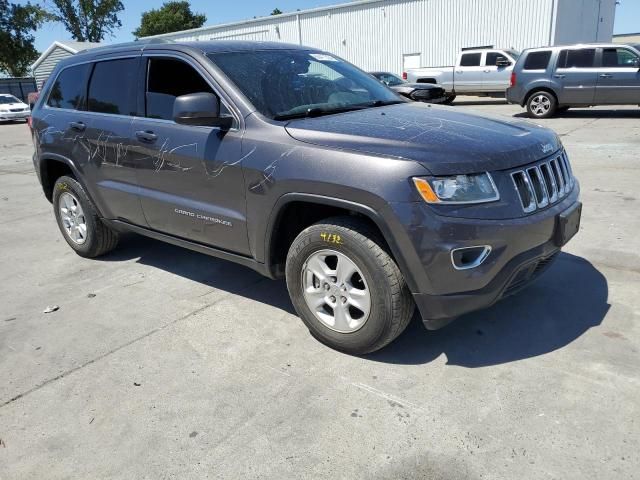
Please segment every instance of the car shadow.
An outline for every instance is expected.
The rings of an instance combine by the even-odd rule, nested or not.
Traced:
[[[595,109],[585,108],[579,109],[570,109],[565,112],[560,112],[555,114],[554,118],[599,119],[614,118],[640,118],[640,109]],[[525,111],[514,114],[513,117],[530,119],[526,111]]]
[[[366,360],[385,363],[414,365],[428,363],[445,353],[448,364],[473,368],[501,364],[538,356],[554,351],[567,345],[591,328],[601,324],[608,310],[608,285],[604,276],[586,259],[562,252],[551,267],[527,289],[484,310],[465,315],[441,330],[429,331],[425,329],[417,312],[404,333],[390,345],[379,351],[362,357]],[[275,307],[292,315],[296,315],[283,280],[272,281],[245,267],[141,236],[129,234],[123,236],[121,247],[101,259],[105,261],[126,261],[134,259],[139,263],[161,269],[211,287]]]

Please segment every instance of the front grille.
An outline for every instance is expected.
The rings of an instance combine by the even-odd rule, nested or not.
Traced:
[[[428,100],[429,99],[437,98],[443,95],[443,92],[441,92],[441,89],[426,89],[422,90],[416,90],[410,95],[416,99]]]
[[[562,151],[559,155],[532,166],[511,173],[512,178],[524,212],[529,213],[555,203],[566,196],[572,189],[575,182],[566,153]]]
[[[25,109],[21,108],[14,108],[9,110],[11,111],[9,112],[13,112],[13,113],[25,111]]]

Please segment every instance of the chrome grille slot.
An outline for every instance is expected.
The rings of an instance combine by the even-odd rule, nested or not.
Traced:
[[[525,168],[511,173],[511,177],[525,213],[529,213],[555,203],[566,196],[572,189],[575,183],[571,167],[565,152],[561,152],[559,155]]]
[[[528,177],[524,171],[521,171],[512,173],[512,177],[524,211],[529,212],[534,211],[536,207],[533,190],[532,189]]]
[[[538,208],[543,208],[549,204],[547,192],[543,180],[542,176],[538,167],[532,167],[526,170],[535,194],[536,201]]]
[[[554,177],[550,163],[546,163],[539,166],[549,195],[549,203],[554,203],[558,198],[558,191],[557,184]]]

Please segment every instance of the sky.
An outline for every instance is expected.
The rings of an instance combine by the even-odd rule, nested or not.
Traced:
[[[266,16],[276,7],[284,12],[288,12],[341,3],[347,3],[347,0],[238,0],[231,2],[216,0],[191,0],[191,6],[193,11],[206,14],[207,18],[205,25],[211,25],[244,20],[258,16]],[[134,40],[132,33],[139,25],[142,12],[155,8],[159,8],[165,0],[122,0],[126,9],[121,14],[122,28],[118,30],[113,38],[106,38],[104,43],[113,43]],[[620,0],[617,9],[614,33],[623,33],[640,32],[640,0]],[[43,51],[55,40],[68,40],[72,38],[61,25],[50,23],[42,27],[36,34],[36,47],[39,51]],[[17,3],[25,4],[28,0],[17,0]]]

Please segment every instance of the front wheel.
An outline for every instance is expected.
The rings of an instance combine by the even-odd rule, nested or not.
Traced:
[[[551,117],[555,114],[557,107],[557,101],[554,95],[546,91],[537,91],[530,95],[526,105],[527,107],[528,115],[532,118],[547,118]]]
[[[286,277],[288,290],[295,309],[314,337],[332,348],[352,354],[364,354],[378,350],[390,343],[406,328],[413,314],[414,302],[398,266],[383,247],[384,243],[376,232],[366,223],[350,217],[335,217],[309,227],[299,234],[290,247],[286,264]]]
[[[446,98],[440,103],[447,105],[451,105],[454,101],[456,99],[456,95],[454,94],[448,94],[444,97]]]

